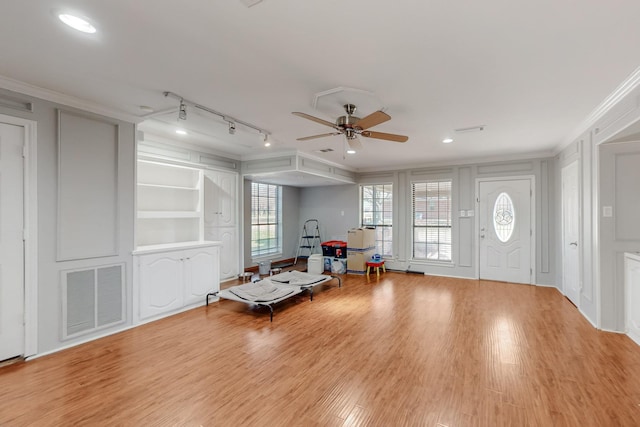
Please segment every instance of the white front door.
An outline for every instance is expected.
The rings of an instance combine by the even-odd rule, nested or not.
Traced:
[[[0,123],[0,361],[24,354],[25,341],[24,316],[25,303],[24,288],[24,243],[23,239],[24,217],[23,159],[24,133],[24,127]]]
[[[532,238],[531,217],[531,180],[527,178],[501,181],[479,181],[479,275],[481,279],[530,284],[532,280],[531,259],[531,242]]]
[[[578,162],[575,161],[562,169],[562,256],[563,278],[563,292],[567,298],[571,301],[578,307],[580,302],[580,288],[579,247],[580,214],[579,205],[579,173]]]

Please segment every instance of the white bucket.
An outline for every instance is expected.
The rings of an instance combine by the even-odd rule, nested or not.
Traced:
[[[314,254],[309,256],[308,260],[307,269],[308,274],[322,274],[324,270],[324,260],[322,254]]]
[[[258,263],[259,267],[259,274],[262,275],[268,275],[270,274],[271,266],[271,260],[267,260],[269,261],[263,261]]]

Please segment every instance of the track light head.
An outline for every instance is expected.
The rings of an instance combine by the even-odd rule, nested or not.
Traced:
[[[233,121],[229,121],[229,134],[234,135],[236,131],[236,126],[234,122]]]
[[[187,118],[187,116],[186,105],[182,99],[180,102],[178,115],[178,119],[181,120],[186,120]]]

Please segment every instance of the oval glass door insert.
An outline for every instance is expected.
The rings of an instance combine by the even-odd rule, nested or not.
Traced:
[[[506,192],[502,192],[498,196],[495,203],[493,213],[493,221],[494,229],[499,240],[504,243],[508,242],[512,235],[514,230],[515,220],[515,212],[513,202],[510,196]]]

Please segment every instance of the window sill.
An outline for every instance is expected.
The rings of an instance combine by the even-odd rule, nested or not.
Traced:
[[[267,261],[279,260],[283,258],[283,254],[280,252],[277,252],[273,253],[262,255],[258,257],[253,257],[251,258],[252,262],[256,264],[260,262]]]
[[[410,264],[427,266],[442,267],[446,267],[451,268],[455,267],[455,264],[451,261],[436,261],[417,259],[411,259]]]

